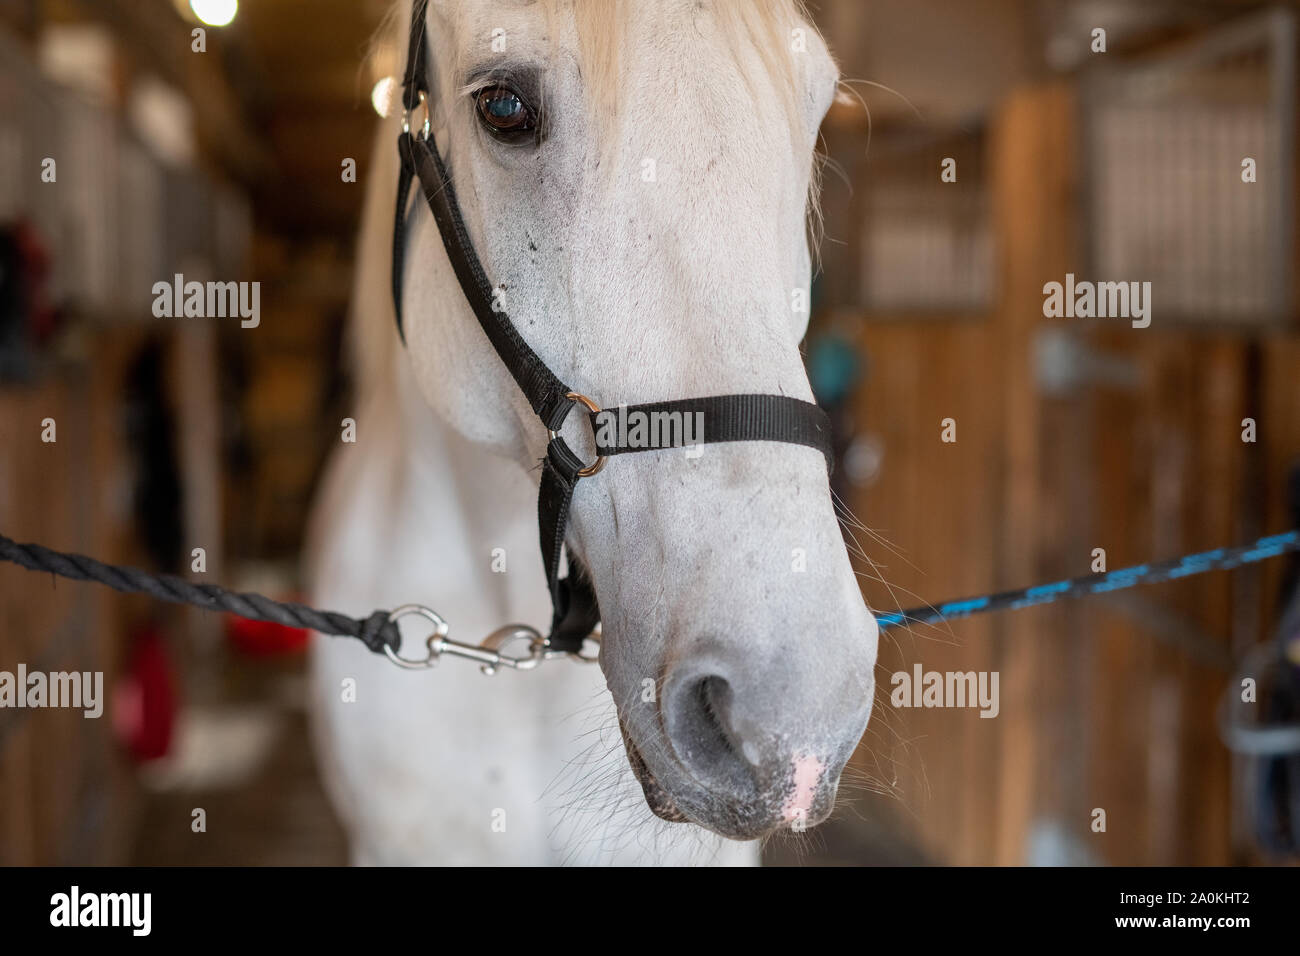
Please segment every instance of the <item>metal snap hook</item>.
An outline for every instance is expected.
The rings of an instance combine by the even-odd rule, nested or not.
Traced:
[[[436,612],[426,606],[411,604],[397,608],[388,615],[388,620],[396,624],[401,618],[412,615],[421,617],[433,624],[434,630],[426,639],[427,655],[421,659],[402,657],[398,649],[385,645],[384,652],[390,661],[403,669],[418,670],[433,668],[444,655],[468,659],[479,663],[482,673],[489,676],[496,674],[502,667],[529,672],[552,658],[567,657],[576,662],[591,663],[597,660],[596,654],[550,650],[546,639],[537,629],[521,624],[506,625],[489,634],[479,645],[472,645],[448,639],[448,623]],[[527,652],[521,656],[512,656],[502,652],[507,646],[518,641],[527,641]],[[598,629],[584,640],[599,643],[600,634]]]
[[[520,671],[532,670],[546,660],[545,640],[538,630],[528,626],[516,624],[503,626],[486,637],[481,644],[480,648],[491,653],[495,659],[482,664],[480,671],[486,675],[493,676],[501,665]],[[519,640],[528,640],[528,654],[524,657],[511,657],[500,653],[508,644]]]

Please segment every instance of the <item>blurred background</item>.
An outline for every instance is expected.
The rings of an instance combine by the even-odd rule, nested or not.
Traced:
[[[825,121],[825,238],[807,352],[814,388],[837,422],[836,490],[858,519],[849,528],[870,606],[885,610],[1088,573],[1102,548],[1109,569],[1240,542],[1300,524],[1300,330],[1297,299],[1296,7],[1229,0],[820,0],[811,8],[851,84]],[[367,0],[0,0],[0,534],[186,576],[203,548],[204,579],[289,599],[299,592],[302,533],[316,478],[349,407],[341,348],[355,237],[374,127],[401,54],[368,48],[388,4]],[[804,837],[772,840],[772,863],[1223,864],[1295,862],[1300,844],[1300,753],[1258,752],[1264,726],[1300,722],[1300,612],[1282,619],[1297,584],[1293,566],[1278,560],[1248,569],[883,637],[876,714],[849,772],[837,817]],[[304,634],[240,622],[0,566],[0,670],[103,670],[111,700],[101,721],[72,710],[0,710],[0,864],[343,864],[346,843],[319,785],[303,708]],[[175,275],[260,281],[262,324],[152,318],[152,284]],[[1144,330],[1123,321],[1043,318],[1043,283],[1078,278],[1153,282],[1153,324]],[[892,708],[889,675],[921,665],[927,671],[998,671],[1001,713]],[[191,833],[193,808],[204,807],[212,833]],[[1257,680],[1258,700],[1240,702],[1241,677]],[[41,181],[44,158],[57,157],[57,184]],[[205,22],[206,51],[193,52],[191,31]],[[45,418],[57,422],[57,443],[39,441]],[[939,440],[945,418],[956,420],[956,443]]]

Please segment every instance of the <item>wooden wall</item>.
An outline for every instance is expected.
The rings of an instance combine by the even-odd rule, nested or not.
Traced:
[[[1105,548],[1109,569],[1233,543],[1288,527],[1283,490],[1288,468],[1300,459],[1300,335],[1292,331],[1206,333],[1161,324],[1158,309],[1148,330],[1042,317],[1043,283],[1080,273],[1076,115],[1073,92],[1064,85],[1024,90],[1010,97],[997,113],[988,139],[999,269],[996,308],[989,314],[955,319],[869,316],[860,337],[871,367],[855,416],[884,447],[881,474],[851,502],[858,517],[900,551],[858,534],[886,584],[863,577],[871,606],[885,610],[1089,573],[1093,548]],[[891,633],[882,639],[876,715],[854,765],[870,786],[890,793],[860,799],[860,808],[912,833],[930,858],[964,864],[1012,864],[1068,859],[1119,864],[1224,864],[1253,859],[1242,830],[1244,793],[1215,730],[1215,708],[1233,660],[1250,644],[1270,637],[1281,561],[1255,570],[1214,575],[1081,601]],[[928,671],[999,671],[1001,712],[983,720],[975,710],[904,710],[889,705],[890,675],[918,662]],[[1065,330],[1106,372],[1074,389],[1045,390],[1036,374],[1043,333]],[[1259,442],[1241,442],[1241,419],[1258,418]],[[957,443],[940,441],[944,418],[957,420]],[[1093,808],[1106,810],[1106,832],[1091,830]]]
[[[146,619],[166,622],[169,631],[190,641],[211,640],[220,619],[138,597],[124,597],[102,586],[74,582],[0,563],[0,669],[14,674],[21,662],[31,671],[103,671],[105,700],[103,716],[89,720],[77,709],[0,709],[0,865],[117,864],[127,863],[139,802],[134,776],[113,729],[112,690],[122,673],[130,630]],[[124,375],[146,335],[141,329],[115,328],[86,334],[83,360],[59,362],[33,384],[0,386],[0,532],[15,540],[93,555],[111,563],[146,564],[132,527],[133,467],[126,443]],[[186,495],[187,538],[210,547],[209,572],[219,575],[219,499],[204,494],[216,473],[217,428],[211,338],[201,330],[168,332],[169,385],[177,420],[178,453]],[[42,419],[56,419],[57,442],[41,442]],[[171,648],[180,657],[186,647]]]
[[[121,403],[107,394],[118,384],[107,380],[111,362],[89,368],[69,368],[33,387],[6,387],[0,395],[0,529],[15,540],[46,542],[55,547],[116,557],[122,545],[117,534],[130,505],[114,498],[113,476],[122,476],[121,448],[109,417]],[[0,862],[6,865],[63,862],[104,862],[125,839],[118,826],[90,848],[76,832],[105,807],[110,818],[119,820],[129,799],[115,752],[109,716],[89,721],[77,710],[5,710],[0,711]],[[0,669],[15,673],[20,662],[32,670],[104,670],[106,688],[117,678],[116,653],[122,641],[118,602],[107,592],[0,564]],[[40,440],[43,418],[56,420],[58,442],[47,445]]]

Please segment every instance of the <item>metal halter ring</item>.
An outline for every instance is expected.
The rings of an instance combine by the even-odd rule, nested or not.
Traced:
[[[594,462],[578,470],[577,475],[581,477],[589,477],[601,472],[607,461],[607,456],[598,455]],[[566,397],[585,406],[593,414],[599,414],[602,410],[591,398],[573,391],[566,393]],[[548,429],[548,436],[552,442],[560,436],[556,430]]]
[[[553,656],[564,656],[578,663],[590,664],[599,662],[599,651],[602,634],[601,625],[597,624],[595,630],[584,639],[582,648],[573,652],[566,652],[547,650],[546,654],[548,659]],[[596,649],[594,653],[586,653],[586,647],[588,643],[596,644]]]
[[[410,119],[415,109],[424,109],[424,121],[421,131],[422,140],[428,141],[432,136],[431,112],[425,91],[418,91],[419,106],[412,109],[406,109],[403,114],[402,127],[403,133],[411,133]]]

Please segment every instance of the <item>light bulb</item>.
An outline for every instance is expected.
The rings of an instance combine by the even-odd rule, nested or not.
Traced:
[[[222,27],[232,22],[238,11],[238,0],[190,0],[191,9],[201,22],[209,26]]]

